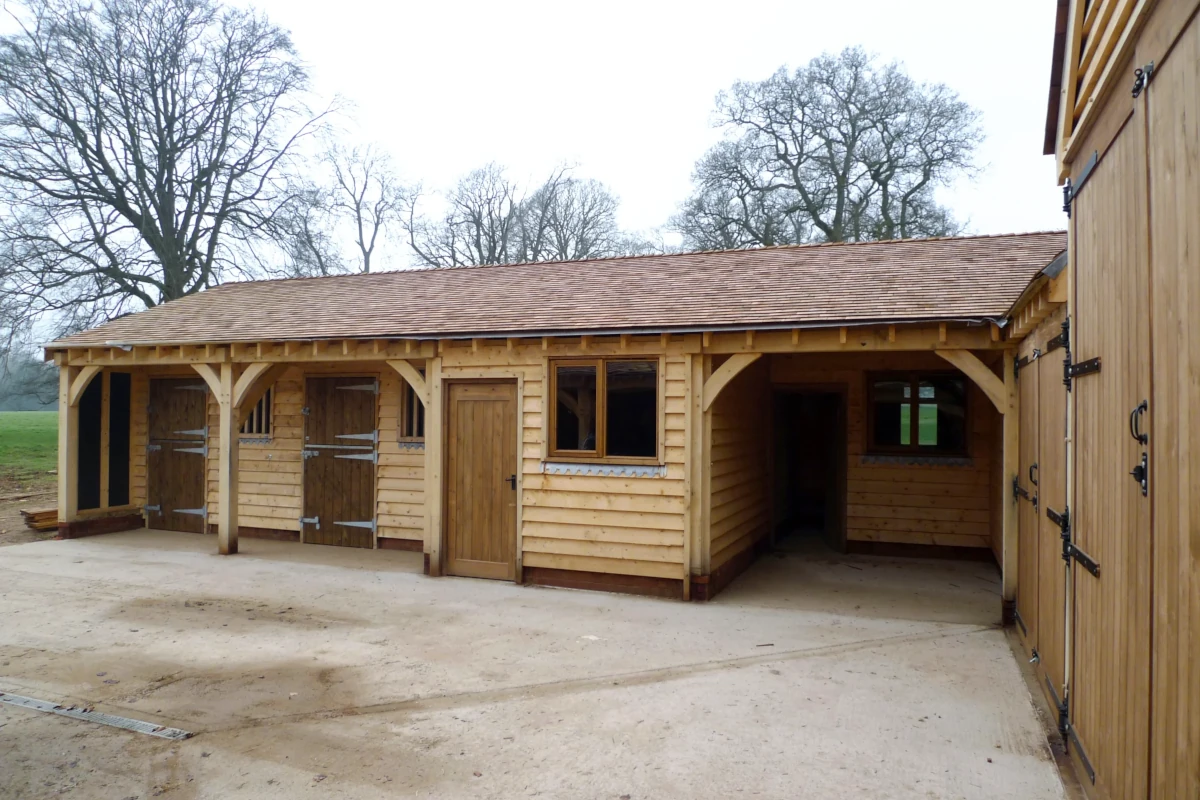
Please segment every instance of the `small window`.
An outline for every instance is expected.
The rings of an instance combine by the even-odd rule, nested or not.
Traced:
[[[400,441],[415,441],[424,439],[425,415],[424,405],[419,399],[411,385],[405,380],[400,423],[398,430]]]
[[[926,454],[966,455],[967,449],[966,381],[963,377],[952,374],[894,374],[873,376],[869,385],[870,421],[870,446],[874,452]]]
[[[272,430],[273,404],[273,386],[264,393],[241,427],[241,435],[248,437],[270,437]]]
[[[610,360],[552,362],[552,386],[551,454],[570,457],[653,460],[658,456],[658,362],[649,360]]]

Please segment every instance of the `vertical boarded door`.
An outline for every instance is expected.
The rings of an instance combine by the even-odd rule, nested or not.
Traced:
[[[1153,503],[1154,545],[1154,640],[1152,784],[1154,798],[1200,798],[1200,417],[1200,245],[1200,68],[1200,18],[1193,18],[1169,55],[1158,65],[1148,89],[1151,246],[1151,295],[1153,306],[1153,375],[1150,488]]]
[[[1037,518],[1038,530],[1037,552],[1038,564],[1038,642],[1040,685],[1052,704],[1060,704],[1064,694],[1066,646],[1066,567],[1062,559],[1061,529],[1043,512]],[[1066,411],[1067,393],[1063,380],[1063,348],[1045,352],[1034,365],[1038,374],[1038,491],[1039,510],[1048,507],[1060,510],[1066,507]]]
[[[306,382],[306,406],[308,411],[305,423],[304,460],[304,514],[302,527],[304,543],[369,548],[374,547],[374,516],[375,440],[377,383],[373,377],[337,377],[333,378],[309,378]]]
[[[1075,752],[1083,750],[1085,775],[1091,770],[1098,796],[1134,800],[1146,797],[1148,769],[1150,633],[1150,548],[1149,503],[1130,474],[1143,450],[1130,434],[1130,414],[1149,392],[1149,353],[1145,122],[1140,102],[1073,204],[1075,240],[1075,302],[1071,348],[1075,364],[1101,357],[1101,372],[1075,377],[1072,387],[1075,406],[1075,491],[1071,523],[1075,543],[1100,566],[1098,578],[1072,560],[1075,628],[1070,713]]]
[[[516,518],[517,428],[516,385],[512,383],[461,383],[449,385],[447,417],[446,569],[449,574],[485,578],[512,580],[516,578]]]
[[[206,530],[206,480],[205,475],[206,449],[206,409],[208,386],[197,379],[152,379],[149,383],[147,485],[148,527],[161,529],[200,533]]]
[[[1017,480],[1020,490],[1018,504],[1018,523],[1019,527],[1017,603],[1018,627],[1028,654],[1039,646],[1038,628],[1039,596],[1038,567],[1038,487],[1036,483],[1038,470],[1038,422],[1039,418],[1038,395],[1039,375],[1038,362],[1034,361],[1019,369],[1020,417],[1019,465]]]

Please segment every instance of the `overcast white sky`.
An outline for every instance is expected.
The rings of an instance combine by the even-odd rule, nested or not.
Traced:
[[[585,3],[508,0],[504,2],[385,2],[378,0],[250,0],[291,32],[323,95],[339,93],[353,103],[359,138],[380,143],[392,154],[405,177],[436,190],[453,184],[462,174],[491,160],[506,165],[518,179],[540,180],[558,163],[578,164],[577,174],[602,180],[621,198],[621,224],[637,231],[663,225],[689,191],[693,163],[720,134],[712,126],[715,94],[739,79],[762,79],[782,65],[799,66],[821,53],[859,44],[886,60],[899,59],[916,80],[946,83],[982,112],[986,139],[979,152],[980,176],[956,186],[942,197],[977,234],[1056,229],[1066,226],[1051,157],[1041,156],[1055,9],[1049,0],[1011,0],[988,4],[967,0],[731,0],[722,3],[609,0]]]

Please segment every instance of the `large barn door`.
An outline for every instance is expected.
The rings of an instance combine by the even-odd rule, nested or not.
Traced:
[[[206,482],[205,469],[207,449],[206,408],[208,386],[198,379],[151,379],[149,388],[147,482],[147,524],[149,528],[200,533],[206,531]]]
[[[447,409],[446,566],[449,574],[473,577],[513,580],[516,574],[516,483],[519,466],[517,448],[517,394],[515,383],[450,383]]]
[[[1019,372],[1020,414],[1019,468],[1014,489],[1018,494],[1018,555],[1017,626],[1028,654],[1033,655],[1039,647],[1038,622],[1039,611],[1038,552],[1039,465],[1038,438],[1039,405],[1038,400],[1039,373],[1037,361],[1024,365]]]
[[[1037,541],[1038,581],[1038,663],[1041,688],[1051,702],[1060,708],[1064,697],[1066,645],[1066,607],[1067,577],[1062,555],[1061,529],[1044,513],[1038,513],[1036,523],[1039,529]],[[1038,383],[1038,509],[1047,508],[1062,509],[1066,507],[1067,490],[1066,469],[1066,414],[1067,394],[1063,379],[1063,358],[1065,350],[1050,344],[1035,364]]]
[[[1200,797],[1200,418],[1200,209],[1200,18],[1194,17],[1167,57],[1159,62],[1145,93],[1149,124],[1151,294],[1153,305],[1153,385],[1149,433],[1151,448],[1150,487],[1154,518],[1154,635],[1152,795],[1157,799]]]
[[[303,453],[304,465],[304,514],[301,522],[304,543],[370,548],[375,545],[374,496],[377,435],[376,426],[376,400],[378,385],[374,378],[309,378],[306,383],[306,417]]]
[[[1100,797],[1134,800],[1146,797],[1150,700],[1150,507],[1143,484],[1131,474],[1141,466],[1148,447],[1134,438],[1139,430],[1149,430],[1149,415],[1142,403],[1148,397],[1150,360],[1148,298],[1145,120],[1140,103],[1077,195],[1073,205],[1075,240],[1075,300],[1071,334],[1075,431],[1074,505],[1070,508],[1069,529],[1080,556],[1071,559],[1075,638],[1069,703],[1071,749]],[[1065,511],[1046,502],[1046,513]]]

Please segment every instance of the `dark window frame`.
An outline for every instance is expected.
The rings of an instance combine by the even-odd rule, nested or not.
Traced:
[[[664,399],[662,395],[662,376],[663,364],[658,356],[618,356],[579,358],[573,357],[549,359],[548,364],[549,393],[545,404],[548,409],[547,446],[547,456],[553,460],[617,464],[646,465],[659,465],[662,430],[661,419],[664,409]],[[655,415],[653,456],[630,456],[608,455],[606,451],[608,444],[608,404],[606,380],[607,376],[606,365],[610,362],[628,363],[632,362],[653,364],[654,368]],[[570,367],[590,366],[596,369],[596,450],[579,450],[559,449],[556,445],[558,418],[558,370],[560,366]]]
[[[402,379],[403,386],[400,413],[397,429],[397,441],[403,443],[416,443],[425,441],[425,426],[426,410],[424,404],[416,394],[415,390],[408,381]],[[425,375],[425,370],[418,370],[423,378]]]
[[[971,456],[971,380],[957,370],[910,370],[906,371],[879,371],[867,373],[865,390],[866,440],[863,455],[900,456],[946,458],[965,458]],[[919,444],[920,407],[919,387],[922,380],[954,378],[963,382],[963,432],[961,449]],[[911,388],[910,443],[894,445],[879,444],[876,429],[876,384],[884,381],[907,382]]]
[[[250,440],[273,440],[275,413],[275,391],[276,385],[272,384],[259,399],[249,413],[239,429],[239,438]]]

